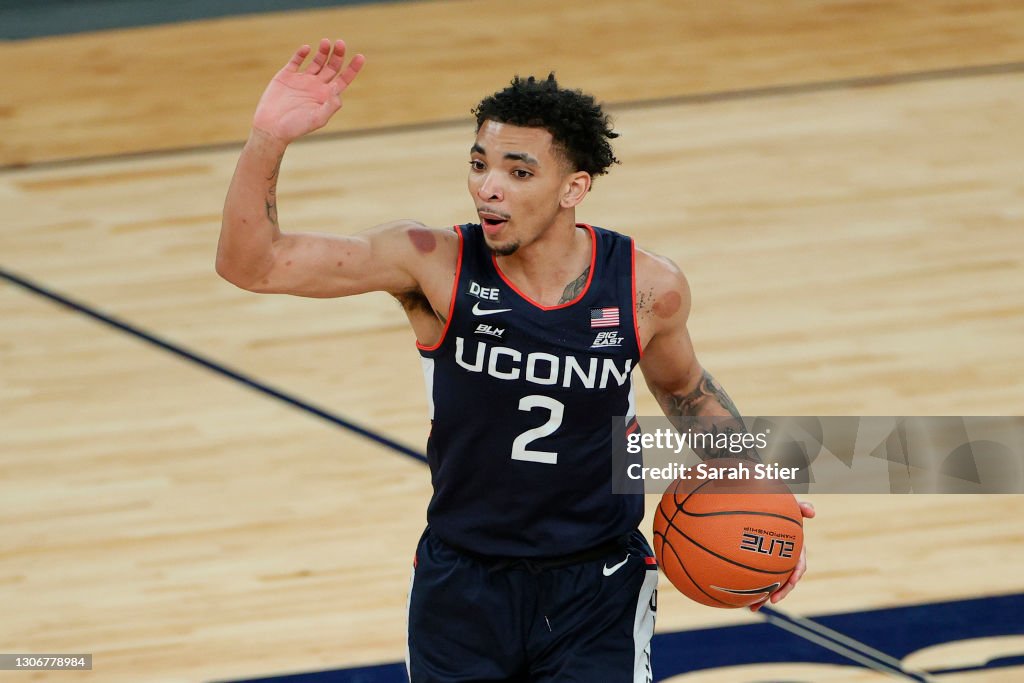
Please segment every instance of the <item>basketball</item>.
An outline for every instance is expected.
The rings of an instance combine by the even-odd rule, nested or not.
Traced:
[[[722,608],[748,607],[764,600],[787,581],[799,561],[803,542],[802,515],[795,497],[777,480],[755,478],[764,471],[755,463],[726,459],[704,462],[694,468],[693,479],[676,479],[663,495],[654,517],[654,550],[659,565],[670,582],[683,594],[701,604]]]

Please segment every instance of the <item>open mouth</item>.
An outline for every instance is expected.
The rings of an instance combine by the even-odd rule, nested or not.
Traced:
[[[489,232],[495,231],[501,228],[507,222],[509,217],[494,213],[481,211],[479,214],[482,224]]]

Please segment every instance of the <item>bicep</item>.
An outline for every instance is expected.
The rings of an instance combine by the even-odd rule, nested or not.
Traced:
[[[739,416],[737,409],[723,389],[702,367],[697,359],[687,327],[690,308],[690,295],[689,286],[678,267],[666,259],[646,258],[645,272],[637,271],[638,287],[642,276],[651,286],[654,301],[645,309],[648,323],[655,329],[645,349],[640,366],[648,385],[665,414],[671,416]]]
[[[640,366],[649,387],[661,403],[664,394],[672,394],[691,389],[699,380],[701,373],[687,327],[691,304],[691,295],[689,285],[681,270],[669,259],[637,248],[637,290],[648,295],[638,300],[637,314],[643,327],[650,330],[650,337],[645,345]]]
[[[653,339],[641,363],[641,367],[648,385],[666,416],[715,416],[740,418],[740,413],[731,399],[721,386],[698,362],[688,333],[685,326],[663,337]]]
[[[653,336],[645,349],[640,367],[648,386],[661,404],[667,396],[685,394],[691,391],[699,382],[703,371],[698,361],[685,323],[681,323]]]

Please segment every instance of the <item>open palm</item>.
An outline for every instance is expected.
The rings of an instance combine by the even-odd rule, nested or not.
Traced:
[[[346,68],[342,69],[346,49],[344,41],[338,40],[333,43],[327,39],[321,39],[317,53],[303,71],[299,68],[312,49],[306,44],[298,49],[291,59],[274,77],[262,95],[254,115],[253,126],[287,143],[303,135],[321,128],[342,106],[340,95],[355,79],[365,62],[365,57],[359,53],[350,60]]]

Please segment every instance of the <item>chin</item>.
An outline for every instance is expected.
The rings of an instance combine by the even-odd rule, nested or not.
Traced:
[[[511,242],[503,244],[493,244],[487,241],[487,245],[492,252],[494,254],[498,256],[508,256],[513,254],[519,249],[520,245],[518,242]]]
[[[510,256],[519,250],[519,242],[513,242],[512,244],[504,245],[497,245],[490,247],[490,251],[497,256]]]

